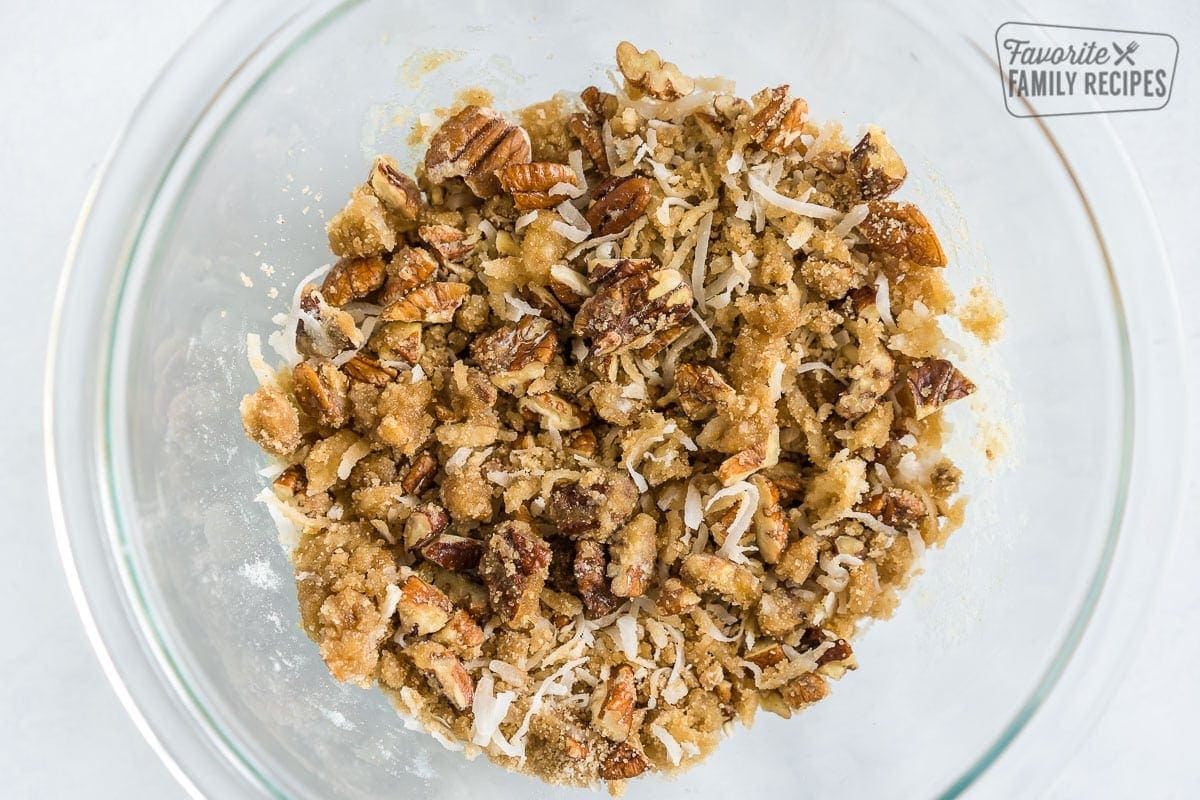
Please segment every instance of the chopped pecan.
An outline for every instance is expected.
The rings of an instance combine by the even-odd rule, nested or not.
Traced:
[[[474,695],[474,682],[460,660],[445,645],[430,641],[421,641],[404,650],[417,668],[430,675],[433,683],[456,709],[463,711],[471,706]]]
[[[880,200],[873,200],[868,203],[868,215],[857,227],[868,242],[883,252],[910,260],[922,266],[941,267],[947,265],[946,256],[938,238],[927,218],[915,204]]]
[[[670,62],[665,62],[655,50],[641,51],[628,41],[623,41],[618,44],[616,52],[617,65],[630,86],[649,96],[662,100],[671,101],[676,100],[691,93],[695,87],[694,79],[682,74],[676,65]]]
[[[585,299],[593,294],[592,289],[583,275],[566,265],[553,265],[550,269],[550,277],[548,285],[555,298],[566,308],[576,309],[583,303]]]
[[[552,361],[557,348],[557,336],[551,323],[541,317],[525,316],[518,323],[505,325],[475,340],[471,346],[471,353],[480,367],[499,388],[509,391],[543,375],[546,365]]]
[[[330,361],[323,359],[308,359],[293,367],[293,392],[297,403],[305,413],[322,425],[335,428],[345,425],[349,419],[348,378]]]
[[[639,217],[644,213],[651,199],[651,183],[647,178],[639,176],[611,177],[593,188],[591,202],[585,214],[585,218],[592,230],[592,235],[597,237],[613,235],[624,231]]]
[[[778,586],[775,590],[764,592],[758,602],[755,612],[755,618],[761,632],[765,635],[780,638],[786,638],[803,623],[805,618],[805,601],[796,593]]]
[[[468,242],[464,232],[450,225],[444,224],[423,225],[418,230],[418,235],[422,241],[435,251],[443,263],[452,263],[460,261],[472,251],[474,245]]]
[[[405,547],[411,550],[418,550],[448,528],[450,520],[448,514],[445,509],[435,503],[426,503],[414,508],[405,523],[404,534],[404,541]]]
[[[508,164],[529,162],[531,154],[531,142],[525,130],[508,122],[492,109],[469,104],[462,111],[445,121],[432,138],[424,160],[427,179],[434,184],[441,184],[452,177],[462,177],[473,193],[482,198],[493,196],[500,188],[494,171]]]
[[[930,359],[914,363],[907,373],[904,390],[899,393],[900,400],[906,411],[918,419],[922,419],[936,412],[945,405],[951,402],[968,396],[975,391],[975,385],[960,372],[946,359]]]
[[[558,484],[551,490],[545,514],[558,528],[561,533],[571,537],[584,537],[606,540],[630,518],[636,506],[639,495],[637,488],[625,473],[606,469],[593,469],[584,474],[577,483]]]
[[[598,118],[610,118],[616,113],[618,105],[616,96],[611,93],[602,91],[597,86],[587,86],[580,94],[580,98],[589,111]]]
[[[715,593],[730,603],[745,608],[753,605],[762,595],[761,581],[749,569],[719,556],[705,553],[698,553],[687,556],[682,563],[680,570],[680,577],[690,588],[699,593]]]
[[[842,662],[850,659],[853,655],[853,650],[849,643],[844,639],[839,638],[835,642],[833,646],[823,652],[817,659],[818,666],[822,666],[828,663],[835,662]]]
[[[694,592],[676,578],[667,578],[659,589],[656,601],[656,607],[665,615],[678,615],[690,610],[699,604],[701,599],[699,595]]]
[[[783,551],[775,567],[775,572],[778,577],[791,582],[798,586],[805,582],[818,560],[820,545],[819,540],[814,536],[805,536],[800,539],[787,545]]]
[[[328,272],[321,286],[321,294],[329,305],[339,307],[353,300],[359,299],[377,290],[383,285],[386,278],[385,263],[380,257],[374,256],[363,258],[341,258]]]
[[[385,322],[377,326],[370,340],[370,346],[383,360],[404,362],[410,365],[416,365],[424,354],[422,330],[420,323],[400,322]]]
[[[828,693],[828,684],[823,677],[815,673],[806,673],[783,685],[779,691],[786,705],[795,711],[823,699]]]
[[[862,510],[888,525],[895,527],[906,527],[915,525],[926,515],[927,511],[923,500],[915,493],[909,490],[898,488],[889,488],[866,499],[862,504]]]
[[[426,635],[440,630],[449,619],[453,606],[449,598],[439,589],[415,575],[410,575],[401,586],[396,612],[405,631],[419,635]]]
[[[723,485],[727,487],[746,479],[763,468],[772,466],[777,462],[779,450],[778,445],[778,431],[774,428],[774,434],[766,440],[736,453],[724,460],[716,470],[716,475]]]
[[[305,471],[301,464],[293,464],[285,469],[273,482],[273,488],[278,491],[290,496],[296,496],[305,493],[307,482]]]
[[[381,365],[376,359],[362,353],[357,353],[342,366],[346,374],[355,380],[378,386],[385,386],[398,377],[398,371],[393,368]]]
[[[633,731],[635,715],[637,708],[637,690],[635,685],[633,668],[628,664],[621,664],[613,671],[605,685],[596,688],[597,695],[603,690],[602,698],[594,712],[593,724],[598,732],[609,740],[623,742],[628,739]]]
[[[850,152],[849,163],[854,168],[860,194],[864,200],[877,200],[885,198],[900,188],[907,175],[906,166],[891,144],[883,130],[875,126],[869,126],[867,132]]]
[[[601,760],[598,767],[598,774],[601,779],[612,781],[630,779],[642,774],[649,766],[649,762],[643,753],[628,742],[621,742],[612,747],[609,751]]]
[[[416,287],[385,308],[379,318],[383,322],[397,321],[442,324],[453,322],[454,313],[470,292],[470,287],[466,283],[448,282],[435,282]]]
[[[422,451],[413,461],[408,471],[402,480],[402,485],[406,493],[417,495],[429,487],[438,465],[436,458],[427,451]]]
[[[850,384],[838,399],[836,409],[839,415],[851,420],[856,419],[871,411],[893,384],[895,377],[895,364],[894,359],[877,332],[864,320],[847,322],[847,328],[858,335],[857,362],[849,371]]]
[[[590,115],[583,113],[575,113],[568,118],[567,125],[568,131],[576,138],[583,150],[592,160],[597,170],[606,174],[610,169],[601,131]]]
[[[368,181],[372,191],[388,211],[392,212],[392,217],[398,229],[409,229],[414,226],[422,206],[421,192],[415,182],[400,171],[397,162],[389,156],[381,155],[374,160]]]
[[[404,247],[397,250],[386,267],[387,277],[383,288],[378,297],[379,304],[385,306],[397,300],[407,292],[433,278],[438,268],[437,262],[429,251],[421,247]]]
[[[295,336],[295,347],[301,355],[331,358],[342,352],[353,348],[361,342],[361,334],[352,316],[348,313],[325,302],[316,286],[308,285],[301,291],[300,308],[308,316],[298,321]]]
[[[747,125],[751,138],[765,150],[778,154],[784,153],[799,139],[808,110],[807,102],[801,98],[791,99],[789,85],[782,85],[771,89],[764,90],[754,97],[757,108]]]
[[[622,602],[611,592],[607,575],[608,560],[603,545],[591,539],[582,539],[576,542],[573,571],[576,586],[584,605],[585,616],[589,619],[596,619],[612,613]]]
[[[510,164],[497,170],[496,175],[502,189],[512,195],[517,210],[524,211],[554,207],[567,199],[567,194],[551,192],[555,187],[563,183],[577,188],[578,180],[573,170],[565,164],[549,162],[533,162],[529,163]]]
[[[579,408],[555,392],[547,392],[539,394],[526,396],[519,401],[519,409],[538,415],[545,430],[572,431],[581,428],[588,420],[587,415]]]
[[[573,328],[575,335],[592,339],[592,355],[600,357],[635,349],[650,343],[656,334],[679,324],[690,313],[693,298],[691,289],[677,269],[657,268],[652,259],[622,259],[612,264],[599,267],[593,282],[597,283],[597,292],[585,301],[578,311]]]
[[[445,569],[456,571],[472,570],[477,567],[483,552],[483,543],[479,540],[457,535],[442,533],[427,541],[418,548],[422,556],[427,560]]]
[[[617,533],[610,548],[611,564],[609,569],[612,579],[611,586],[613,594],[619,597],[640,597],[646,593],[653,575],[655,562],[657,556],[656,525],[654,518],[646,514],[639,514]]]
[[[686,415],[693,420],[701,420],[711,415],[715,408],[727,406],[735,400],[736,392],[712,366],[684,364],[678,367],[674,374],[674,385],[678,394],[679,404]]]
[[[503,617],[506,626],[519,629],[529,627],[538,613],[539,598],[547,577],[551,558],[551,550],[541,538],[535,534],[527,523],[516,521],[506,521],[497,526],[487,540],[479,566],[480,575],[487,589],[493,609]]]
[[[327,225],[328,244],[332,252],[341,257],[361,257],[380,256],[394,249],[396,242],[396,234],[388,221],[385,208],[368,186],[362,186],[355,190],[346,206],[334,215]]]
[[[482,643],[484,638],[483,631],[466,610],[458,609],[453,612],[446,624],[438,631],[431,636],[433,640],[448,647],[460,656],[473,657]]]
[[[754,522],[759,556],[765,564],[776,564],[788,543],[788,528],[780,502],[780,494],[773,481],[762,475],[754,475],[750,481],[759,490],[759,503]]]
[[[285,456],[299,447],[301,443],[300,419],[295,408],[281,390],[273,386],[264,386],[243,398],[240,409],[243,426],[247,436],[266,451],[277,456]],[[345,386],[341,394],[343,413],[345,410]],[[297,402],[301,401],[297,391]]]

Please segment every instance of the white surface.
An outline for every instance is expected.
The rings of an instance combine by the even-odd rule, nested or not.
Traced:
[[[0,400],[0,451],[10,466],[0,484],[0,506],[7,510],[5,568],[0,574],[0,607],[10,614],[0,646],[0,771],[4,797],[75,798],[179,797],[183,796],[124,715],[86,643],[65,586],[51,532],[44,489],[40,432],[42,363],[50,305],[66,243],[81,202],[114,136],[158,70],[215,3],[210,0],[170,3],[147,0],[0,0],[0,279],[9,309],[0,318],[0,361],[10,376]],[[1155,611],[1145,623],[1146,638],[1112,704],[1046,795],[1055,798],[1190,798],[1200,783],[1200,763],[1191,751],[1200,734],[1200,686],[1195,670],[1200,660],[1200,539],[1187,534],[1176,542]],[[1182,43],[1174,96],[1166,110],[1111,117],[1144,180],[1172,258],[1182,308],[1200,308],[1200,281],[1193,242],[1200,205],[1200,163],[1194,154],[1194,128],[1200,121],[1199,68],[1195,44],[1200,36],[1200,17],[1186,0],[1160,4],[1156,10],[1115,1],[1054,0],[1038,3],[1038,21],[1170,32]],[[1185,321],[1191,358],[1188,380],[1194,408],[1200,396],[1200,316]],[[1192,485],[1185,520],[1200,517],[1200,486]],[[1180,442],[1180,458],[1197,460],[1197,443]]]

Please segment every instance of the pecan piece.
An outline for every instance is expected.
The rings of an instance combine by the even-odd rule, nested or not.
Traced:
[[[293,464],[285,469],[273,482],[273,488],[279,492],[283,492],[289,496],[297,496],[303,494],[307,487],[307,480],[305,470],[301,464]]]
[[[302,410],[321,425],[337,428],[345,425],[349,419],[348,381],[345,375],[330,361],[323,359],[308,359],[293,367],[293,392],[297,403]]]
[[[394,248],[396,244],[396,233],[389,224],[384,206],[368,186],[361,186],[351,194],[350,200],[345,207],[332,217],[326,227],[329,246],[333,253],[341,257],[361,257],[380,256]]]
[[[474,657],[484,638],[483,631],[466,610],[458,609],[453,612],[445,626],[431,636],[433,640],[446,646],[461,656]]]
[[[370,341],[370,346],[382,359],[390,361],[401,361],[411,365],[417,365],[424,353],[422,330],[420,323],[400,322],[386,322],[378,325]]]
[[[576,309],[583,303],[585,299],[593,294],[592,289],[583,275],[568,266],[559,264],[551,266],[548,285],[555,298],[566,308]]]
[[[628,739],[633,731],[635,714],[637,707],[637,693],[632,666],[628,664],[620,664],[613,672],[604,686],[599,687],[595,690],[598,695],[603,690],[602,698],[594,711],[593,725],[600,734],[612,741],[623,742]]]
[[[753,605],[762,595],[761,581],[749,569],[719,556],[705,553],[696,553],[685,558],[680,569],[680,576],[684,583],[698,593],[715,593],[732,604],[745,608]]]
[[[678,615],[690,610],[699,604],[702,598],[676,578],[668,578],[660,588],[655,602],[658,610],[667,615]]]
[[[750,481],[759,490],[759,504],[754,522],[759,556],[765,564],[777,564],[784,550],[788,545],[788,528],[780,502],[780,494],[773,481],[762,475],[754,475]]]
[[[410,550],[418,550],[448,528],[450,520],[447,511],[439,505],[432,503],[425,503],[413,509],[405,523],[404,534],[404,543],[406,548]]]
[[[399,170],[397,162],[389,156],[381,155],[375,158],[368,180],[371,190],[387,210],[392,212],[392,217],[398,229],[409,229],[414,226],[422,206],[422,197],[417,184],[410,178]]]
[[[752,649],[747,652],[745,656],[746,660],[764,669],[782,663],[787,657],[780,644],[768,639],[758,641]]]
[[[615,611],[621,602],[610,590],[607,574],[608,560],[603,547],[600,543],[589,539],[582,539],[576,542],[573,564],[573,573],[577,589],[584,605],[584,611],[586,619],[597,619]]]
[[[779,457],[778,427],[773,427],[768,439],[734,454],[721,463],[715,472],[722,485],[727,487],[746,479],[763,468],[774,466]]]
[[[401,586],[396,612],[405,631],[419,635],[426,635],[440,630],[449,619],[453,606],[448,597],[440,589],[412,574]]]
[[[891,144],[883,130],[875,126],[869,126],[867,132],[850,152],[849,163],[854,168],[860,194],[864,200],[876,200],[885,198],[895,192],[902,185],[907,175],[906,166]]]
[[[601,779],[608,780],[619,780],[630,779],[642,774],[649,766],[649,762],[641,751],[627,742],[622,742],[615,745],[601,760],[598,767],[598,774]]]
[[[432,683],[456,709],[463,711],[471,706],[474,695],[474,682],[460,660],[445,645],[430,641],[421,641],[406,649],[405,653],[409,656],[416,667],[429,675]]]
[[[525,316],[518,323],[505,325],[475,340],[471,346],[471,353],[480,367],[498,388],[512,392],[518,387],[541,376],[544,372],[546,365],[552,361],[557,348],[557,336],[551,323],[541,317]]]
[[[822,699],[829,693],[828,684],[823,677],[815,673],[806,673],[781,686],[779,690],[783,700],[791,710],[798,710]]]
[[[443,324],[452,322],[455,312],[470,292],[470,288],[467,284],[454,282],[436,282],[416,287],[385,308],[379,318],[381,322],[399,321],[406,322],[421,322],[433,324]]]
[[[862,510],[888,525],[895,527],[907,527],[915,525],[926,515],[925,503],[917,494],[909,490],[898,488],[889,488],[866,499],[862,504]]]
[[[483,552],[483,542],[467,537],[443,533],[421,545],[418,550],[425,559],[445,569],[456,571],[472,570],[477,567]]]
[[[640,176],[611,177],[594,187],[590,205],[584,217],[592,229],[592,235],[598,237],[620,233],[625,230],[639,217],[644,213],[651,199],[651,184],[648,178]]]
[[[615,115],[618,107],[617,98],[612,93],[601,91],[597,86],[587,86],[580,94],[581,101],[596,118],[608,119]]]
[[[946,256],[938,238],[927,218],[915,204],[880,200],[873,200],[868,203],[868,215],[857,227],[868,242],[883,252],[910,260],[922,266],[941,267],[947,264]]]
[[[496,170],[496,176],[502,189],[512,195],[517,210],[524,211],[554,207],[569,197],[564,193],[552,193],[552,189],[561,184],[578,187],[578,180],[573,170],[565,164],[549,162],[534,162],[528,163],[511,164]]]
[[[244,429],[248,437],[268,453],[279,456],[288,455],[302,444],[299,416],[285,394],[275,386],[263,386],[243,398],[240,409]],[[345,409],[345,399],[343,386],[343,413]]]
[[[787,545],[781,554],[775,568],[776,576],[799,586],[805,582],[818,561],[820,545],[819,540],[814,536],[805,536],[800,539]]]
[[[444,122],[433,136],[424,160],[427,179],[434,184],[441,184],[452,177],[462,177],[473,193],[480,198],[490,197],[500,189],[495,174],[496,169],[509,164],[528,162],[532,153],[529,135],[523,129],[508,122],[491,108],[469,105]]]
[[[399,373],[396,369],[382,365],[375,359],[362,353],[357,353],[342,366],[346,374],[355,380],[378,386],[385,386],[397,378]]]
[[[362,258],[344,258],[339,260],[326,275],[321,287],[321,294],[329,305],[339,307],[351,301],[364,297],[383,286],[386,276],[385,265],[382,259],[376,256]]]
[[[386,267],[387,277],[383,288],[378,297],[378,304],[386,306],[397,300],[410,290],[430,280],[439,268],[437,262],[429,251],[420,247],[404,247],[397,250]]]
[[[907,412],[914,415],[918,420],[931,415],[950,402],[966,397],[975,391],[976,386],[946,359],[930,359],[914,363],[907,373],[904,390],[899,393],[899,399]]]
[[[747,125],[751,138],[766,151],[782,155],[799,139],[808,110],[806,101],[799,98],[793,100],[790,96],[790,87],[786,84],[770,89],[765,89],[754,97],[756,110]]]
[[[595,273],[594,281],[598,284],[596,293],[582,304],[576,316],[573,328],[574,334],[592,340],[592,356],[601,357],[639,348],[653,341],[656,334],[676,326],[690,313],[693,299],[691,289],[677,269],[657,268],[652,259],[622,259],[612,265],[602,264]]]
[[[466,241],[466,235],[462,230],[446,224],[422,225],[418,230],[418,235],[421,240],[436,252],[442,263],[447,264],[457,262],[466,257],[472,250],[474,245]]]
[[[577,483],[556,485],[551,491],[546,507],[546,516],[567,536],[592,538],[606,540],[630,518],[636,506],[639,495],[637,488],[625,473],[606,469],[593,469],[584,474]]]
[[[487,588],[490,601],[494,610],[503,617],[505,626],[518,629],[530,626],[539,611],[539,597],[547,579],[552,552],[541,538],[535,534],[527,523],[516,521],[507,521],[496,527],[485,544],[479,567],[480,576]]]
[[[542,426],[547,430],[564,431],[572,431],[581,428],[587,421],[588,417],[583,411],[557,393],[548,392],[539,394],[526,396],[519,401],[518,406],[521,410],[535,414],[540,418]]]
[[[592,117],[584,113],[575,113],[568,118],[567,129],[577,140],[582,148],[592,160],[597,170],[606,173],[610,170],[608,159],[601,131],[594,121]]]
[[[701,420],[711,415],[716,408],[727,406],[735,400],[736,392],[712,366],[684,364],[678,367],[674,374],[674,383],[678,396],[679,405],[687,416],[693,420]]]
[[[301,355],[331,358],[360,344],[362,337],[353,317],[348,313],[325,302],[316,286],[309,284],[303,288],[300,299],[300,307],[308,316],[298,321],[295,334],[295,347]]]
[[[653,575],[655,562],[657,556],[656,525],[654,518],[646,514],[639,514],[618,532],[610,549],[612,563],[609,569],[612,579],[611,585],[612,593],[619,597],[640,597],[646,593]]]
[[[822,653],[817,659],[818,666],[822,666],[828,663],[835,662],[842,662],[850,659],[853,655],[853,650],[849,643],[844,639],[839,638],[835,641],[834,645]]]
[[[437,469],[438,464],[436,459],[427,451],[423,451],[413,460],[412,464],[402,480],[402,486],[407,494],[417,495],[428,488]]]
[[[645,94],[660,100],[673,101],[689,94],[695,89],[695,83],[693,79],[682,74],[675,64],[663,60],[655,50],[648,50],[643,52],[628,41],[621,41],[616,50],[616,63],[629,85]]]

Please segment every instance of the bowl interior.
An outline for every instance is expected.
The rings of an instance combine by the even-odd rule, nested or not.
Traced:
[[[946,276],[960,293],[985,280],[1007,307],[1007,336],[989,353],[964,338],[963,369],[982,386],[973,409],[957,409],[955,444],[972,498],[965,524],[944,551],[934,552],[894,619],[875,625],[857,647],[861,668],[836,685],[831,698],[788,722],[764,713],[752,731],[738,730],[710,761],[678,781],[634,784],[632,797],[770,793],[907,798],[952,792],[990,760],[1057,667],[1111,541],[1127,455],[1125,356],[1119,307],[1086,208],[1049,139],[1035,124],[1013,125],[996,93],[994,66],[947,19],[918,21],[896,6],[853,2],[815,5],[780,16],[771,3],[755,1],[728,6],[673,3],[523,4],[520,13],[479,2],[434,12],[435,6],[371,1],[338,7],[292,41],[236,102],[217,104],[155,198],[129,264],[110,336],[106,437],[118,536],[155,643],[204,727],[247,771],[247,789],[297,797],[430,796],[467,799],[486,787],[527,797],[569,794],[446,751],[422,733],[407,731],[380,694],[335,684],[300,628],[289,564],[264,508],[250,501],[261,487],[261,456],[241,434],[237,402],[255,383],[244,357],[246,333],[272,331],[271,317],[288,307],[296,279],[328,261],[323,227],[380,151],[411,165],[420,154],[407,141],[420,112],[450,105],[464,87],[485,87],[501,110],[605,81],[615,43],[624,38],[655,48],[689,72],[734,77],[742,95],[787,81],[818,117],[841,118],[850,134],[868,122],[884,126],[911,168],[903,196],[919,202],[941,232],[952,261]],[[979,454],[982,441],[1009,440],[1008,456],[989,466]]]

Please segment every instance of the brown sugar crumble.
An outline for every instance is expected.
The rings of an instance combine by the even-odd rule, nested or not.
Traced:
[[[278,523],[295,534],[294,564],[302,623],[336,679],[384,690],[397,707],[446,744],[556,784],[589,785],[686,770],[711,753],[733,721],[750,725],[758,708],[787,717],[822,699],[856,661],[852,643],[862,620],[890,616],[927,546],[940,545],[962,517],[958,469],[942,455],[941,409],[976,388],[950,361],[937,320],[954,302],[942,275],[948,259],[928,218],[912,203],[891,199],[908,175],[903,161],[879,127],[850,143],[835,123],[818,123],[785,84],[741,100],[724,82],[691,78],[656,54],[622,42],[615,58],[625,81],[611,93],[592,87],[508,115],[468,103],[440,125],[411,176],[383,155],[327,227],[335,265],[298,287],[295,308],[271,342],[288,363],[273,371],[250,336],[251,362],[263,385],[241,403],[245,432],[279,464],[266,500]],[[993,326],[963,322],[986,342]],[[994,315],[971,295],[980,321]]]

